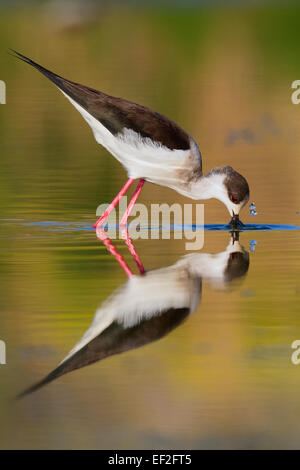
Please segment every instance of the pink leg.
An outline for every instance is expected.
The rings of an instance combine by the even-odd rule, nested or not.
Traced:
[[[101,216],[98,220],[94,225],[93,228],[95,228],[105,220],[116,206],[122,197],[123,196],[134,181],[133,177],[128,179],[128,180],[121,190]]]
[[[144,274],[145,270],[139,256],[136,251],[131,239],[129,236],[128,231],[125,226],[135,204],[145,182],[145,180],[141,178],[134,193],[121,220],[120,225],[122,229],[122,235],[138,267],[140,274]]]
[[[129,277],[133,276],[133,272],[131,270],[128,266],[123,257],[118,252],[116,248],[111,242],[111,241],[100,226],[97,229],[97,236],[104,244],[107,248],[110,253],[115,257],[124,270],[128,277]]]
[[[128,247],[130,252],[132,255],[137,266],[141,275],[145,274],[145,270],[139,256],[136,251],[132,241],[130,237],[129,238],[128,230],[125,228],[123,228],[122,231],[122,235]]]
[[[137,200],[140,193],[145,182],[145,180],[141,178],[134,193],[121,220],[120,225],[121,226],[122,226],[126,225],[127,221],[134,206]]]

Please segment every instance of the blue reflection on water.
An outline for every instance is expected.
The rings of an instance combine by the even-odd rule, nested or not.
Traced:
[[[40,222],[23,222],[24,225],[36,226],[55,227],[55,228],[47,230],[61,230],[65,231],[70,230],[87,230],[94,231],[93,225],[86,225],[80,222],[65,222],[45,221]],[[300,230],[300,226],[295,225],[273,224],[244,224],[238,228],[238,231],[291,231]],[[171,224],[170,227],[166,226],[144,226],[139,229],[143,230],[166,229],[170,228],[171,231],[182,230],[203,230],[203,225],[189,224],[181,225]],[[232,231],[232,227],[228,224],[204,224],[204,231]],[[119,225],[113,224],[105,225],[104,228],[115,228]]]

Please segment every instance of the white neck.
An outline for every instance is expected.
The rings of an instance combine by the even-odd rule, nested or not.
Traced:
[[[191,193],[189,197],[194,199],[203,200],[213,198],[220,200],[226,206],[228,211],[231,216],[234,214],[239,214],[242,204],[235,204],[230,201],[224,182],[226,175],[218,173],[211,172],[199,179],[195,182],[191,184],[190,189]]]
[[[195,182],[191,183],[190,189],[191,193],[190,197],[194,199],[204,200],[206,199],[215,198],[219,199],[223,201],[227,199],[226,190],[224,184],[225,174],[219,174],[209,173],[208,175],[204,175]]]

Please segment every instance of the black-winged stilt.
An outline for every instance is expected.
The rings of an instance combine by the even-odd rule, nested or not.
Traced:
[[[127,171],[129,178],[124,186],[93,227],[103,222],[118,203],[136,178],[140,180],[120,224],[125,225],[145,181],[172,188],[181,194],[196,200],[215,198],[223,202],[227,208],[232,218],[231,222],[235,227],[239,222],[239,212],[249,199],[249,187],[245,178],[229,166],[218,167],[203,176],[202,169],[202,159],[200,151],[194,140],[174,122],[160,114],[150,109],[123,99],[110,96],[104,93],[66,79],[48,70],[21,54],[13,50],[17,57],[28,63],[37,69],[52,81],[70,101],[92,128],[96,141],[101,144],[120,161]]]

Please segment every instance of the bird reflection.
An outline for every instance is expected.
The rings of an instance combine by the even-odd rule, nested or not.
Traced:
[[[67,373],[104,359],[113,355],[137,348],[162,338],[184,322],[187,317],[194,312],[200,302],[202,289],[202,279],[207,279],[213,288],[226,288],[229,282],[246,274],[249,267],[249,253],[239,244],[238,233],[233,232],[230,242],[225,250],[217,254],[195,253],[185,255],[174,264],[170,266],[146,272],[127,232],[123,235],[130,251],[133,256],[140,271],[140,275],[134,275],[103,230],[98,228],[97,235],[115,257],[126,273],[128,277],[127,281],[113,292],[97,309],[91,325],[78,342],[58,366],[45,378],[20,394],[19,398],[36,390],[57,378]]]

